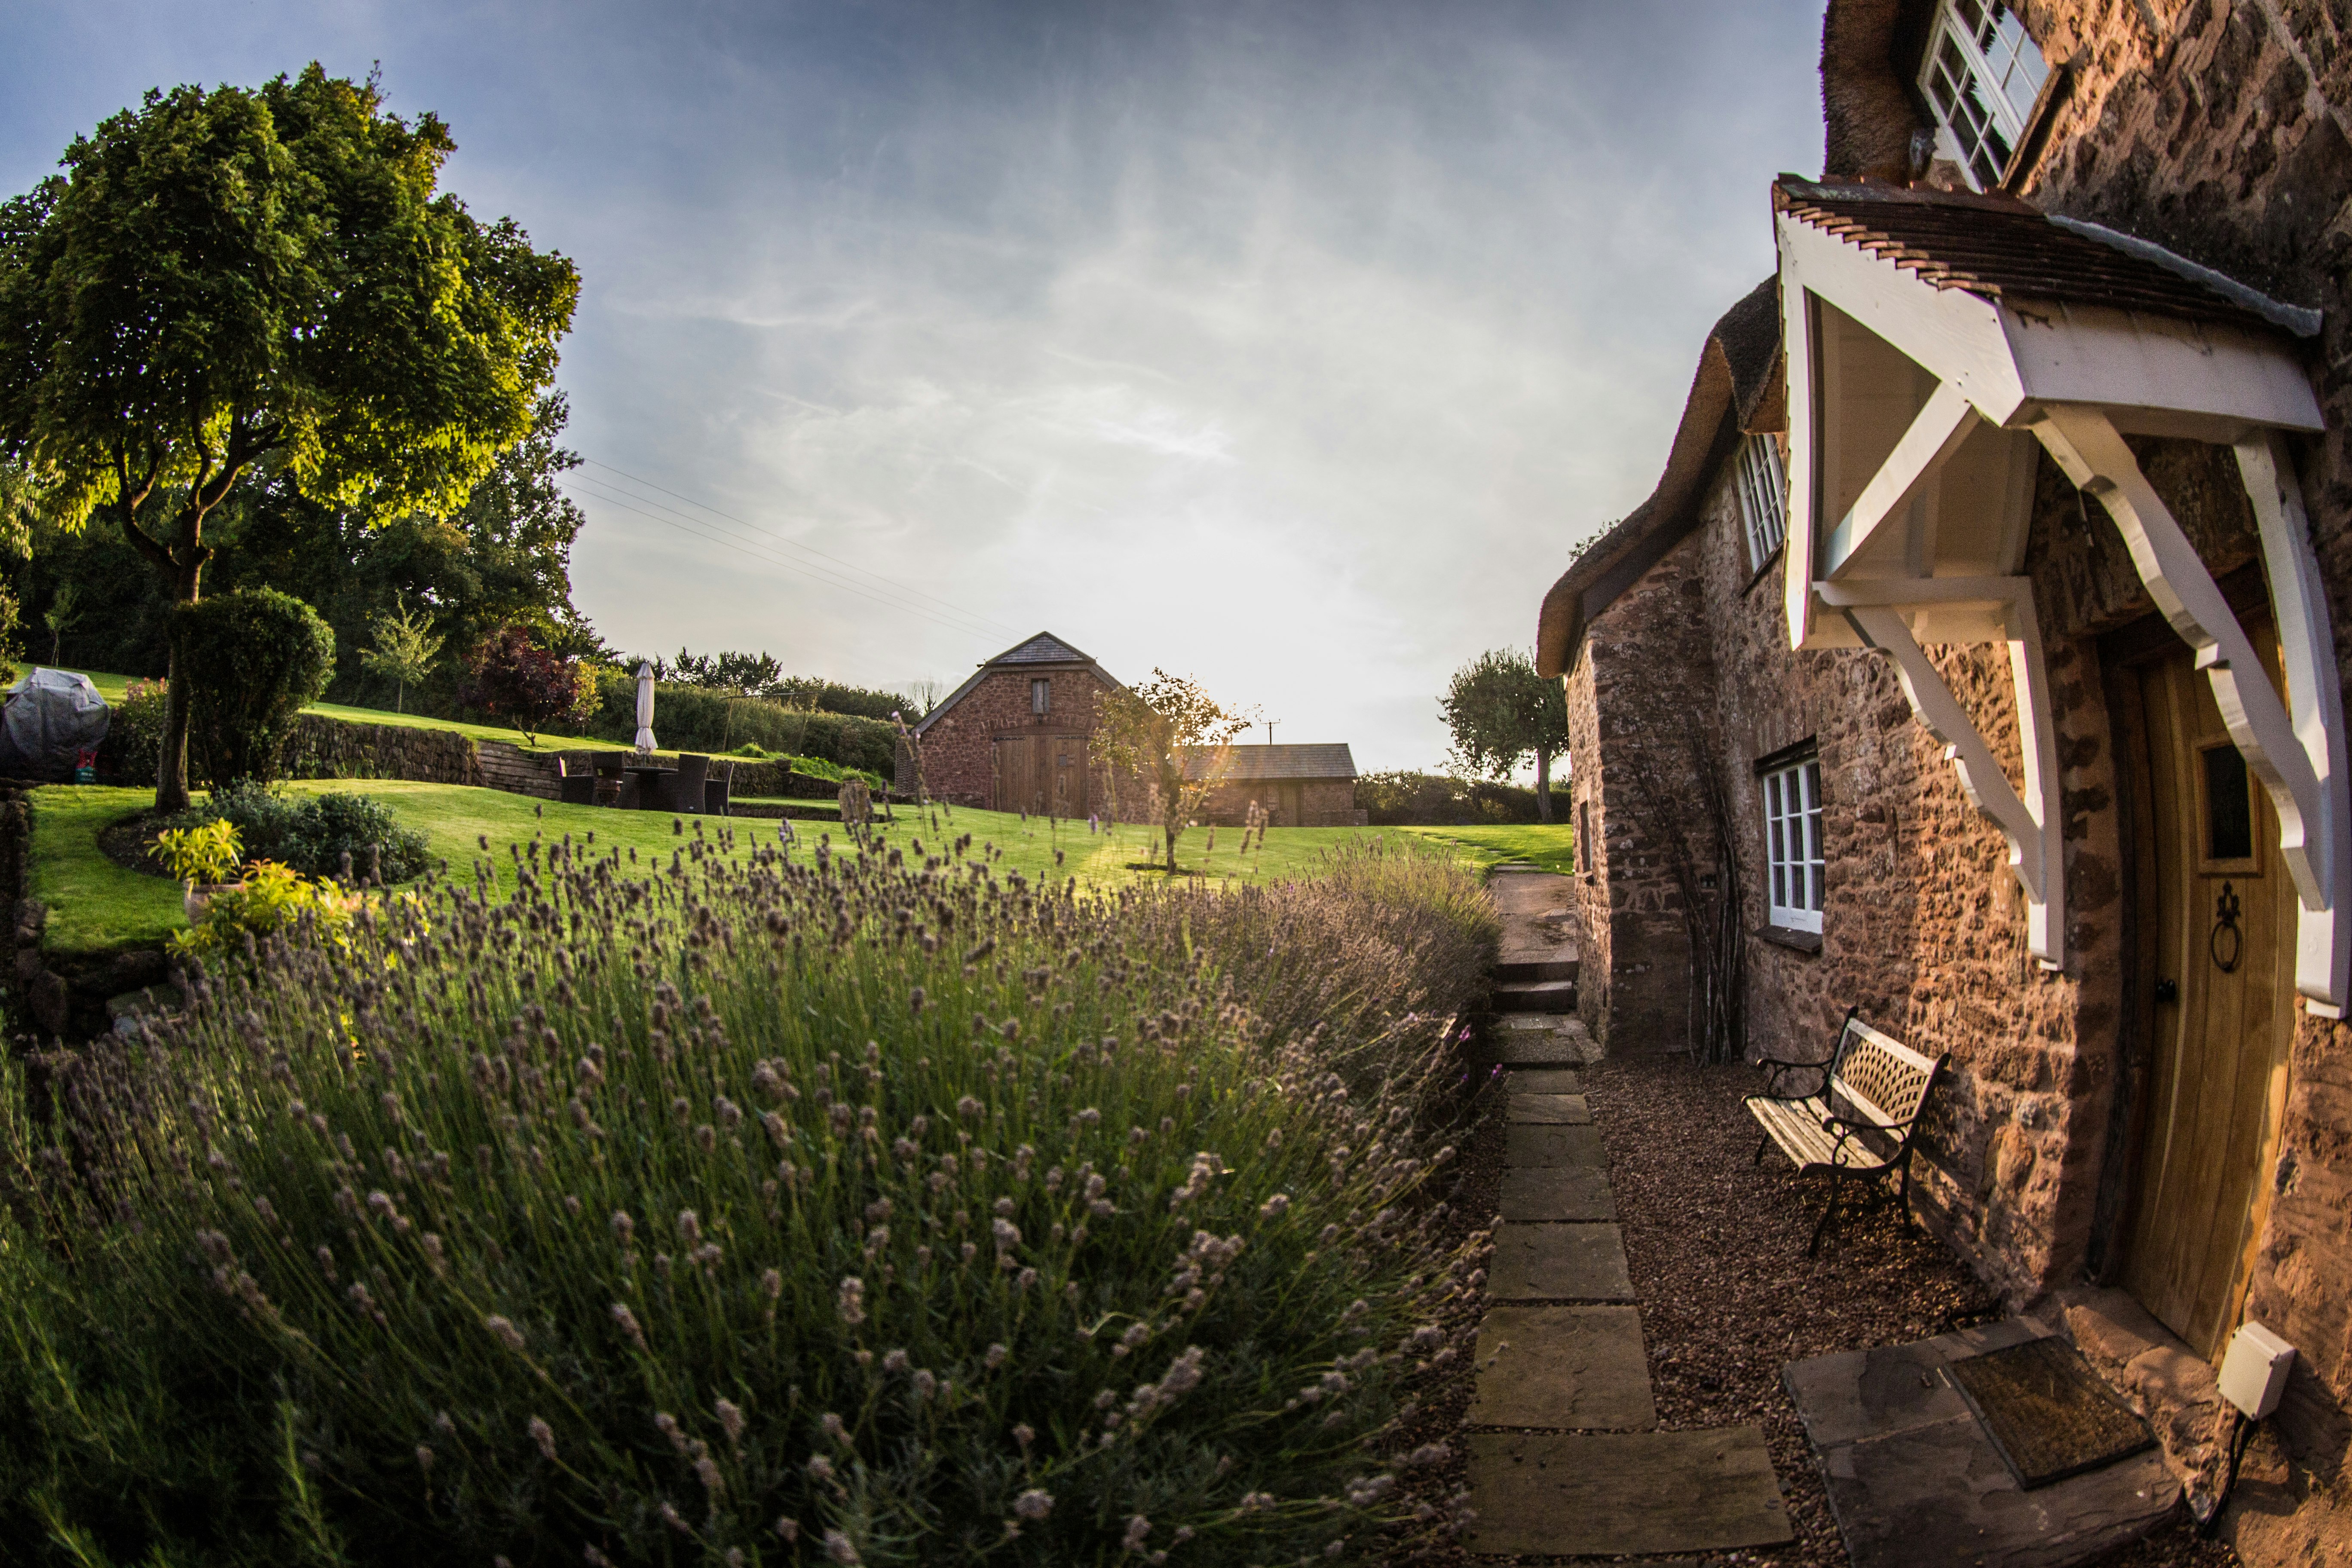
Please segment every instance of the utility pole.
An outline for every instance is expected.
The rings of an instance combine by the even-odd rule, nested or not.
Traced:
[[[1267,720],[1266,724],[1268,734],[1268,745],[1272,746],[1275,725],[1279,721]]]

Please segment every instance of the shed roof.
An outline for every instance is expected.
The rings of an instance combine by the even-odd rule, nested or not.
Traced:
[[[2257,329],[2284,328],[2303,337],[2318,331],[2318,312],[2284,304],[2155,244],[2082,220],[2050,215],[2013,196],[1875,184],[1824,184],[1783,174],[1773,185],[1774,210],[1893,263],[1938,289],[1959,289],[1988,300],[2068,300],[2165,316]]]
[[[1223,765],[1216,768],[1213,776],[1226,783],[1285,782],[1357,778],[1358,773],[1349,743],[1238,744],[1224,748]],[[1196,782],[1209,777],[1217,753],[1209,749],[1194,749],[1187,760],[1186,777]]]
[[[992,669],[1028,667],[1077,666],[1089,670],[1113,689],[1121,685],[1090,657],[1049,632],[1041,631],[978,665],[973,674],[926,714],[912,729],[920,736],[945,715],[984,679]]]

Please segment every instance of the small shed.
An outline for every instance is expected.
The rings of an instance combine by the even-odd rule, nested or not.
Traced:
[[[1197,816],[1203,824],[1237,825],[1245,822],[1252,801],[1271,813],[1274,826],[1364,826],[1367,814],[1356,807],[1354,794],[1358,772],[1349,743],[1239,744],[1218,750],[1201,749],[1188,762],[1187,777],[1195,782],[1213,777],[1216,783]]]

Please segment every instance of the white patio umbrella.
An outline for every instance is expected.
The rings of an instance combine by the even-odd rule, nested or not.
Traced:
[[[654,676],[649,661],[641,661],[637,675],[635,714],[637,724],[634,743],[635,749],[641,752],[651,752],[657,745],[652,727],[655,702]]]

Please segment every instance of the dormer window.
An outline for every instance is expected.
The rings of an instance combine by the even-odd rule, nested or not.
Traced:
[[[2049,72],[2044,58],[2016,13],[1995,0],[1940,0],[1919,83],[1941,123],[1938,153],[1961,165],[1974,188],[1983,192],[2000,186]]]
[[[1786,478],[1778,442],[1772,435],[1760,433],[1746,436],[1737,461],[1737,483],[1751,570],[1759,573],[1781,547],[1786,533]]]
[[[1043,716],[1051,713],[1050,679],[1040,678],[1031,679],[1032,711],[1034,715]]]

